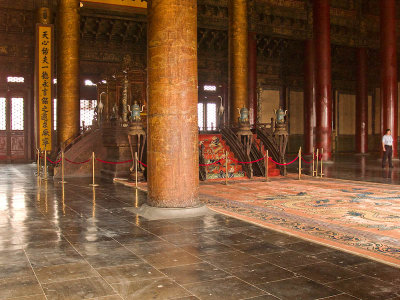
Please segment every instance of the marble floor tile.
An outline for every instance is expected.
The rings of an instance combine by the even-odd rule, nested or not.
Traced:
[[[26,263],[20,264],[6,264],[0,265],[0,280],[15,277],[27,277],[34,276],[34,274],[32,268],[27,261]]]
[[[385,282],[372,277],[364,276],[338,281],[328,284],[329,286],[346,293],[352,296],[362,299],[388,299],[398,297],[400,292],[400,286]]]
[[[0,280],[0,299],[7,299],[24,296],[29,295],[34,296],[38,295],[40,296],[44,294],[37,280],[34,276],[28,276],[26,277],[13,277]]]
[[[269,263],[263,263],[259,264],[255,264],[248,266],[243,266],[226,270],[226,271],[244,281],[249,283],[255,285],[268,282],[280,280],[293,277],[296,275],[294,273]]]
[[[382,264],[378,262],[369,262],[367,263],[359,264],[349,268],[354,271],[359,272],[365,275],[377,278],[383,281],[390,282],[390,283],[400,285],[400,268],[392,266]]]
[[[260,255],[284,251],[285,249],[281,247],[275,245],[264,241],[259,242],[257,241],[258,242],[245,243],[233,245],[231,247],[241,251],[247,253],[245,254],[253,255],[257,256]]]
[[[161,273],[162,272],[175,281],[180,284],[185,284],[205,281],[217,279],[224,278],[231,276],[227,273],[207,263],[195,263],[197,264],[192,264],[161,269]]]
[[[313,256],[304,254],[289,250],[291,251],[284,251],[262,255],[256,257],[260,259],[274,264],[282,267],[291,269],[291,268],[299,266],[304,265],[320,262],[321,261]]]
[[[188,291],[183,288],[170,279],[153,279],[151,280],[145,280],[134,282],[129,282],[117,284],[112,285],[115,290],[125,299],[147,299],[158,300],[177,299],[191,295]]]
[[[314,281],[307,279],[303,277],[296,277],[283,280],[262,284],[258,285],[258,287],[281,299],[293,300],[318,299],[327,297],[339,294],[343,293],[342,292],[318,283]]]
[[[189,284],[186,284],[183,286],[197,297],[203,300],[234,300],[245,299],[261,295],[266,294],[265,292],[234,277],[227,277],[229,278],[220,279]]]
[[[98,298],[105,296],[115,295],[116,293],[109,284],[99,277],[93,277],[91,278],[86,278],[75,280],[66,281],[47,284],[43,284],[43,288],[46,295],[48,299],[61,300],[76,300]]]
[[[370,261],[369,259],[359,256],[337,250],[336,250],[328,252],[317,254],[316,257],[321,260],[335,264],[340,266],[347,267],[353,266],[365,263]]]
[[[153,279],[165,277],[165,275],[148,264],[146,263],[140,263],[136,264],[122,265],[113,267],[101,268],[95,269],[107,282],[111,284],[131,282],[144,280],[149,279]]]
[[[95,268],[113,266],[129,264],[134,264],[144,262],[140,258],[127,249],[123,247],[112,249],[108,249],[111,251],[101,252],[93,255],[85,253],[82,254],[85,259]]]
[[[290,269],[295,273],[313,280],[320,283],[326,283],[350,278],[359,277],[360,273],[352,271],[348,269],[330,263],[323,262],[319,263],[311,264]]]
[[[172,251],[153,254],[149,254],[140,256],[147,262],[158,269],[171,267],[190,264],[201,262],[200,259],[192,255],[181,249],[177,249]]]
[[[229,252],[234,250],[233,248],[220,243],[216,241],[207,241],[203,242],[191,244],[180,245],[179,247],[184,250],[195,256],[200,256],[210,254],[217,254],[225,252]]]
[[[34,268],[36,275],[39,281],[43,284],[55,282],[73,280],[81,278],[92,277],[98,276],[94,270],[88,263],[84,262],[74,263],[59,265],[52,265],[38,268]]]
[[[251,265],[256,264],[264,262],[263,261],[253,256],[237,251],[228,252],[217,254],[209,255],[205,255],[201,257],[203,260],[208,262],[211,264],[223,269],[232,268],[240,266]]]

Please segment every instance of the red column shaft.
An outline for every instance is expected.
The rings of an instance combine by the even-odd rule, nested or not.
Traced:
[[[330,33],[330,7],[329,0],[313,0],[313,6],[314,24],[313,24],[316,70],[315,68],[316,84],[316,147],[324,149],[324,160],[330,160],[332,153],[332,98],[331,75],[331,56]]]
[[[249,102],[249,106],[253,111],[253,120],[250,120],[251,124],[255,124],[257,119],[257,48],[256,33],[250,31],[248,34],[248,85],[249,93],[248,91]]]
[[[368,152],[368,100],[367,77],[367,52],[366,48],[357,48],[357,83],[356,106],[356,152],[363,154]]]
[[[311,154],[314,146],[314,141],[313,132],[315,113],[314,114],[315,98],[315,58],[314,45],[312,40],[306,40],[305,42],[304,81],[304,144],[304,148],[305,154]]]
[[[395,0],[380,0],[380,11],[381,59],[381,97],[382,119],[383,132],[387,129],[391,129],[393,140],[393,156],[397,158],[397,138],[398,132],[397,128],[398,120],[397,111],[398,107],[397,100],[397,94],[398,90],[397,83],[396,31]]]

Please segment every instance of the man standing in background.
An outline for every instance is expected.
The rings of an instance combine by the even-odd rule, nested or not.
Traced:
[[[384,168],[386,163],[386,159],[388,159],[389,167],[392,168],[393,168],[392,159],[392,151],[393,139],[391,135],[391,130],[389,129],[387,129],[385,134],[382,139],[383,154],[382,167],[383,168]]]

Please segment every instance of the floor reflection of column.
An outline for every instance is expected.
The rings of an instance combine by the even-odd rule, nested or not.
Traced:
[[[92,217],[95,218],[96,214],[96,193],[94,185],[92,188],[92,196],[93,194],[92,201]]]
[[[360,177],[363,178],[365,177],[366,171],[366,160],[365,156],[362,156],[360,159]]]
[[[62,185],[62,208],[63,214],[65,217],[65,187],[63,183]]]

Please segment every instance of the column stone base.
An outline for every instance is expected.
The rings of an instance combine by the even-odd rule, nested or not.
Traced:
[[[144,204],[136,211],[139,215],[150,220],[170,219],[181,218],[197,217],[215,214],[216,213],[211,210],[205,205],[201,205],[196,207],[184,208],[162,208],[154,207]]]

